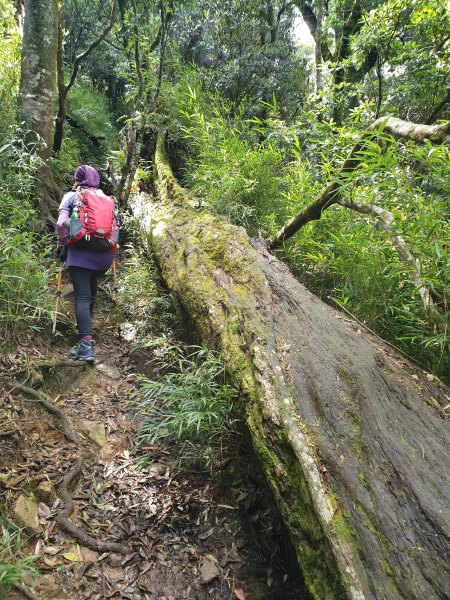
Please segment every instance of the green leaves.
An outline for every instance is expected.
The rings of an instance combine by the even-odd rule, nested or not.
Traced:
[[[263,219],[277,206],[284,217],[285,212],[281,200],[281,188],[283,180],[283,154],[278,145],[278,132],[282,136],[284,132],[281,122],[273,117],[270,122],[257,118],[245,119],[242,111],[233,111],[230,103],[215,95],[203,95],[189,87],[180,108],[183,134],[192,148],[192,154],[188,159],[184,172],[186,181],[194,193],[209,209],[227,216],[232,222],[244,226],[253,234],[264,227]],[[258,136],[268,136],[266,141],[258,142]],[[276,112],[276,104],[270,104],[271,110]]]
[[[195,349],[186,357],[178,349],[178,359],[173,361],[171,368],[175,367],[177,371],[168,373],[156,380],[141,378],[139,387],[132,395],[131,400],[146,420],[139,433],[139,437],[146,441],[170,444],[180,451],[180,455],[186,454],[195,460],[210,460],[214,457],[221,445],[232,422],[233,403],[236,396],[235,390],[224,382],[225,373],[223,364],[219,357],[204,347],[190,347]]]
[[[2,147],[0,154],[0,345],[4,345],[5,341],[12,343],[19,330],[24,327],[35,329],[44,328],[52,308],[53,299],[49,291],[50,274],[43,262],[48,254],[51,244],[48,236],[42,234],[44,223],[33,207],[30,199],[34,183],[35,171],[38,162],[35,156],[24,148],[21,140],[13,137],[14,131],[10,131],[10,142]]]
[[[450,17],[447,0],[386,0],[364,16],[364,24],[358,34],[352,40],[352,61],[356,64],[360,63],[368,47],[376,47],[378,54],[378,85],[372,85],[374,74],[366,84],[367,94],[375,100],[381,91],[382,110],[381,114],[391,114],[417,122],[425,122],[445,96],[450,69],[450,47],[448,43],[448,32],[450,25]]]
[[[0,136],[2,137],[7,131],[11,124],[15,121],[17,112],[17,101],[20,73],[20,57],[21,37],[14,18],[14,8],[12,3],[5,0],[0,0],[0,108]]]
[[[34,565],[38,557],[35,555],[25,555],[21,538],[21,529],[11,521],[0,515],[0,593],[2,588],[10,589],[13,583],[21,582],[26,574],[29,573],[33,576],[37,576],[38,572]]]

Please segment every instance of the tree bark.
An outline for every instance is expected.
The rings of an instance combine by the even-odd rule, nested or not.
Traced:
[[[259,243],[249,240],[244,230],[208,213],[193,209],[193,201],[176,182],[164,155],[162,139],[158,140],[155,162],[159,200],[138,195],[132,208],[151,244],[165,280],[191,318],[204,342],[220,350],[233,380],[242,390],[247,424],[267,482],[277,502],[294,545],[307,584],[316,600],[415,600],[447,598],[450,590],[445,574],[449,540],[449,526],[446,520],[448,489],[444,474],[448,458],[446,450],[446,425],[442,415],[448,402],[444,386],[406,361],[365,330],[309,293],[275,257]]]
[[[36,188],[37,203],[44,219],[53,225],[55,221],[54,214],[62,194],[54,181],[48,160],[50,158],[57,65],[58,29],[58,4],[56,0],[25,0],[24,31],[23,37],[19,99],[19,118],[26,128],[25,139],[36,151],[42,160],[37,179]]]
[[[50,157],[52,126],[57,67],[58,23],[58,4],[56,0],[25,0],[24,34],[23,38],[19,103],[20,120],[25,123],[28,130],[39,136],[40,140],[38,147],[39,155],[45,160]]]

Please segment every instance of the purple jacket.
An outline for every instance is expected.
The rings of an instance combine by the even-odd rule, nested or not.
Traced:
[[[75,245],[68,247],[67,258],[65,264],[68,267],[74,266],[94,270],[99,270],[103,271],[107,270],[111,267],[114,257],[113,253],[109,252],[101,253],[77,248]],[[59,245],[62,245],[68,233],[68,228],[65,224],[70,218],[71,211],[75,202],[76,191],[70,191],[64,195],[59,208],[59,215],[56,227]],[[103,194],[100,189],[99,193]]]

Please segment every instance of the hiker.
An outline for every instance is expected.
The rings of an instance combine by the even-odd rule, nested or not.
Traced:
[[[95,341],[92,336],[92,328],[91,321],[98,280],[112,265],[118,236],[117,215],[114,205],[114,199],[107,196],[100,189],[100,176],[96,169],[87,165],[81,165],[75,170],[72,191],[65,194],[59,207],[59,217],[57,223],[58,246],[60,250],[60,259],[64,261],[69,271],[74,290],[76,319],[80,340],[68,353],[68,358],[94,363],[94,349]],[[105,221],[105,214],[107,219],[114,224],[103,227],[112,229],[100,240],[97,236],[97,231],[104,232],[103,228],[91,232],[86,224],[102,217]],[[89,212],[88,206],[100,207],[95,214]],[[103,211],[102,215],[98,217],[98,211]]]

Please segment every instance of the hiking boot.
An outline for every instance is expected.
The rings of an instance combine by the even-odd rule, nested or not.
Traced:
[[[94,362],[94,350],[95,340],[88,341],[90,340],[81,339],[78,344],[69,350],[67,354],[69,358],[75,360],[79,360],[87,362]]]

